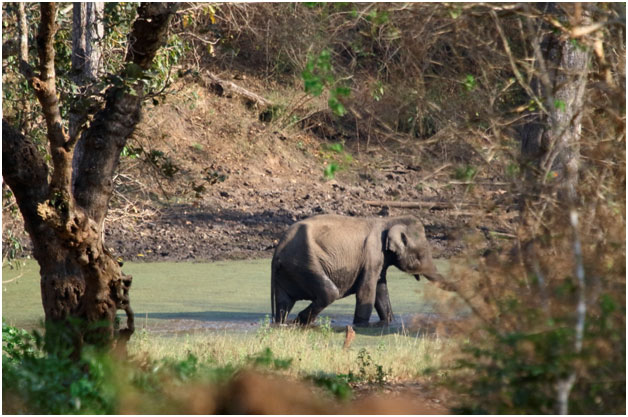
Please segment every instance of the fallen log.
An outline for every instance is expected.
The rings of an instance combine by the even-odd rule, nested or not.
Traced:
[[[224,80],[220,78],[216,75],[208,71],[206,74],[209,80],[205,80],[205,87],[211,89],[216,95],[230,97],[235,95],[244,98],[247,103],[254,105],[263,110],[272,106],[272,102],[259,95],[248,90],[230,81]]]

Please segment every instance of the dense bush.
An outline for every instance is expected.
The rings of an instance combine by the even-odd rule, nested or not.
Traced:
[[[199,381],[222,382],[233,376],[236,371],[234,367],[215,367],[211,363],[201,364],[192,354],[181,360],[166,359],[158,361],[137,359],[126,362],[114,358],[108,353],[85,349],[79,361],[70,358],[70,351],[60,351],[44,346],[44,341],[37,331],[30,333],[3,323],[3,413],[64,414],[116,414],[130,397],[146,406],[151,405],[151,410],[170,409],[174,400],[167,391],[173,386]],[[259,357],[251,358],[252,363],[266,365],[266,361],[272,361],[272,353],[264,352]]]
[[[589,306],[593,312],[587,316],[584,349],[579,355],[573,352],[574,333],[572,320],[554,320],[547,322],[543,315],[528,306],[514,302],[501,312],[508,319],[515,316],[528,324],[520,330],[505,331],[496,327],[486,327],[480,333],[484,339],[473,338],[471,342],[462,347],[464,355],[452,370],[455,376],[448,382],[459,393],[470,399],[454,410],[460,413],[483,414],[555,414],[557,402],[557,384],[575,367],[579,375],[570,398],[570,412],[578,414],[625,414],[625,309],[618,297],[605,294],[598,299],[598,305]],[[530,331],[532,321],[537,322],[536,330]]]
[[[2,364],[3,406],[3,413],[65,414],[74,413],[87,413],[110,414],[115,412],[115,396],[113,391],[112,382],[108,380],[111,364],[109,360],[93,351],[87,351],[79,362],[70,359],[69,352],[58,352],[49,354],[45,352],[43,338],[36,332],[31,333],[3,324],[2,332],[3,344]]]

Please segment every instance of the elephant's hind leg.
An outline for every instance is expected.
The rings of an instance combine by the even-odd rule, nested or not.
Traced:
[[[278,288],[275,295],[276,299],[275,311],[275,315],[273,318],[274,322],[281,324],[286,323],[288,315],[292,309],[296,301],[285,291],[281,288]]]
[[[323,309],[340,297],[338,289],[334,283],[324,274],[320,274],[312,277],[313,281],[316,285],[312,286],[310,295],[313,302],[305,309],[299,313],[296,322],[302,325],[307,325],[312,323]]]

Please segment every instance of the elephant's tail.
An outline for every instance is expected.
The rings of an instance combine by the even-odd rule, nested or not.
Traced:
[[[277,309],[276,300],[276,264],[275,259],[273,259],[271,269],[271,322],[276,322],[276,318],[275,314]]]

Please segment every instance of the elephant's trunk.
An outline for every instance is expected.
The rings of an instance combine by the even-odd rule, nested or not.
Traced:
[[[436,285],[440,288],[446,291],[456,291],[455,286],[450,283],[446,282],[443,276],[437,271],[435,267],[433,267],[427,271],[423,271],[422,274],[430,281]],[[415,276],[418,281],[418,277],[416,274]]]

